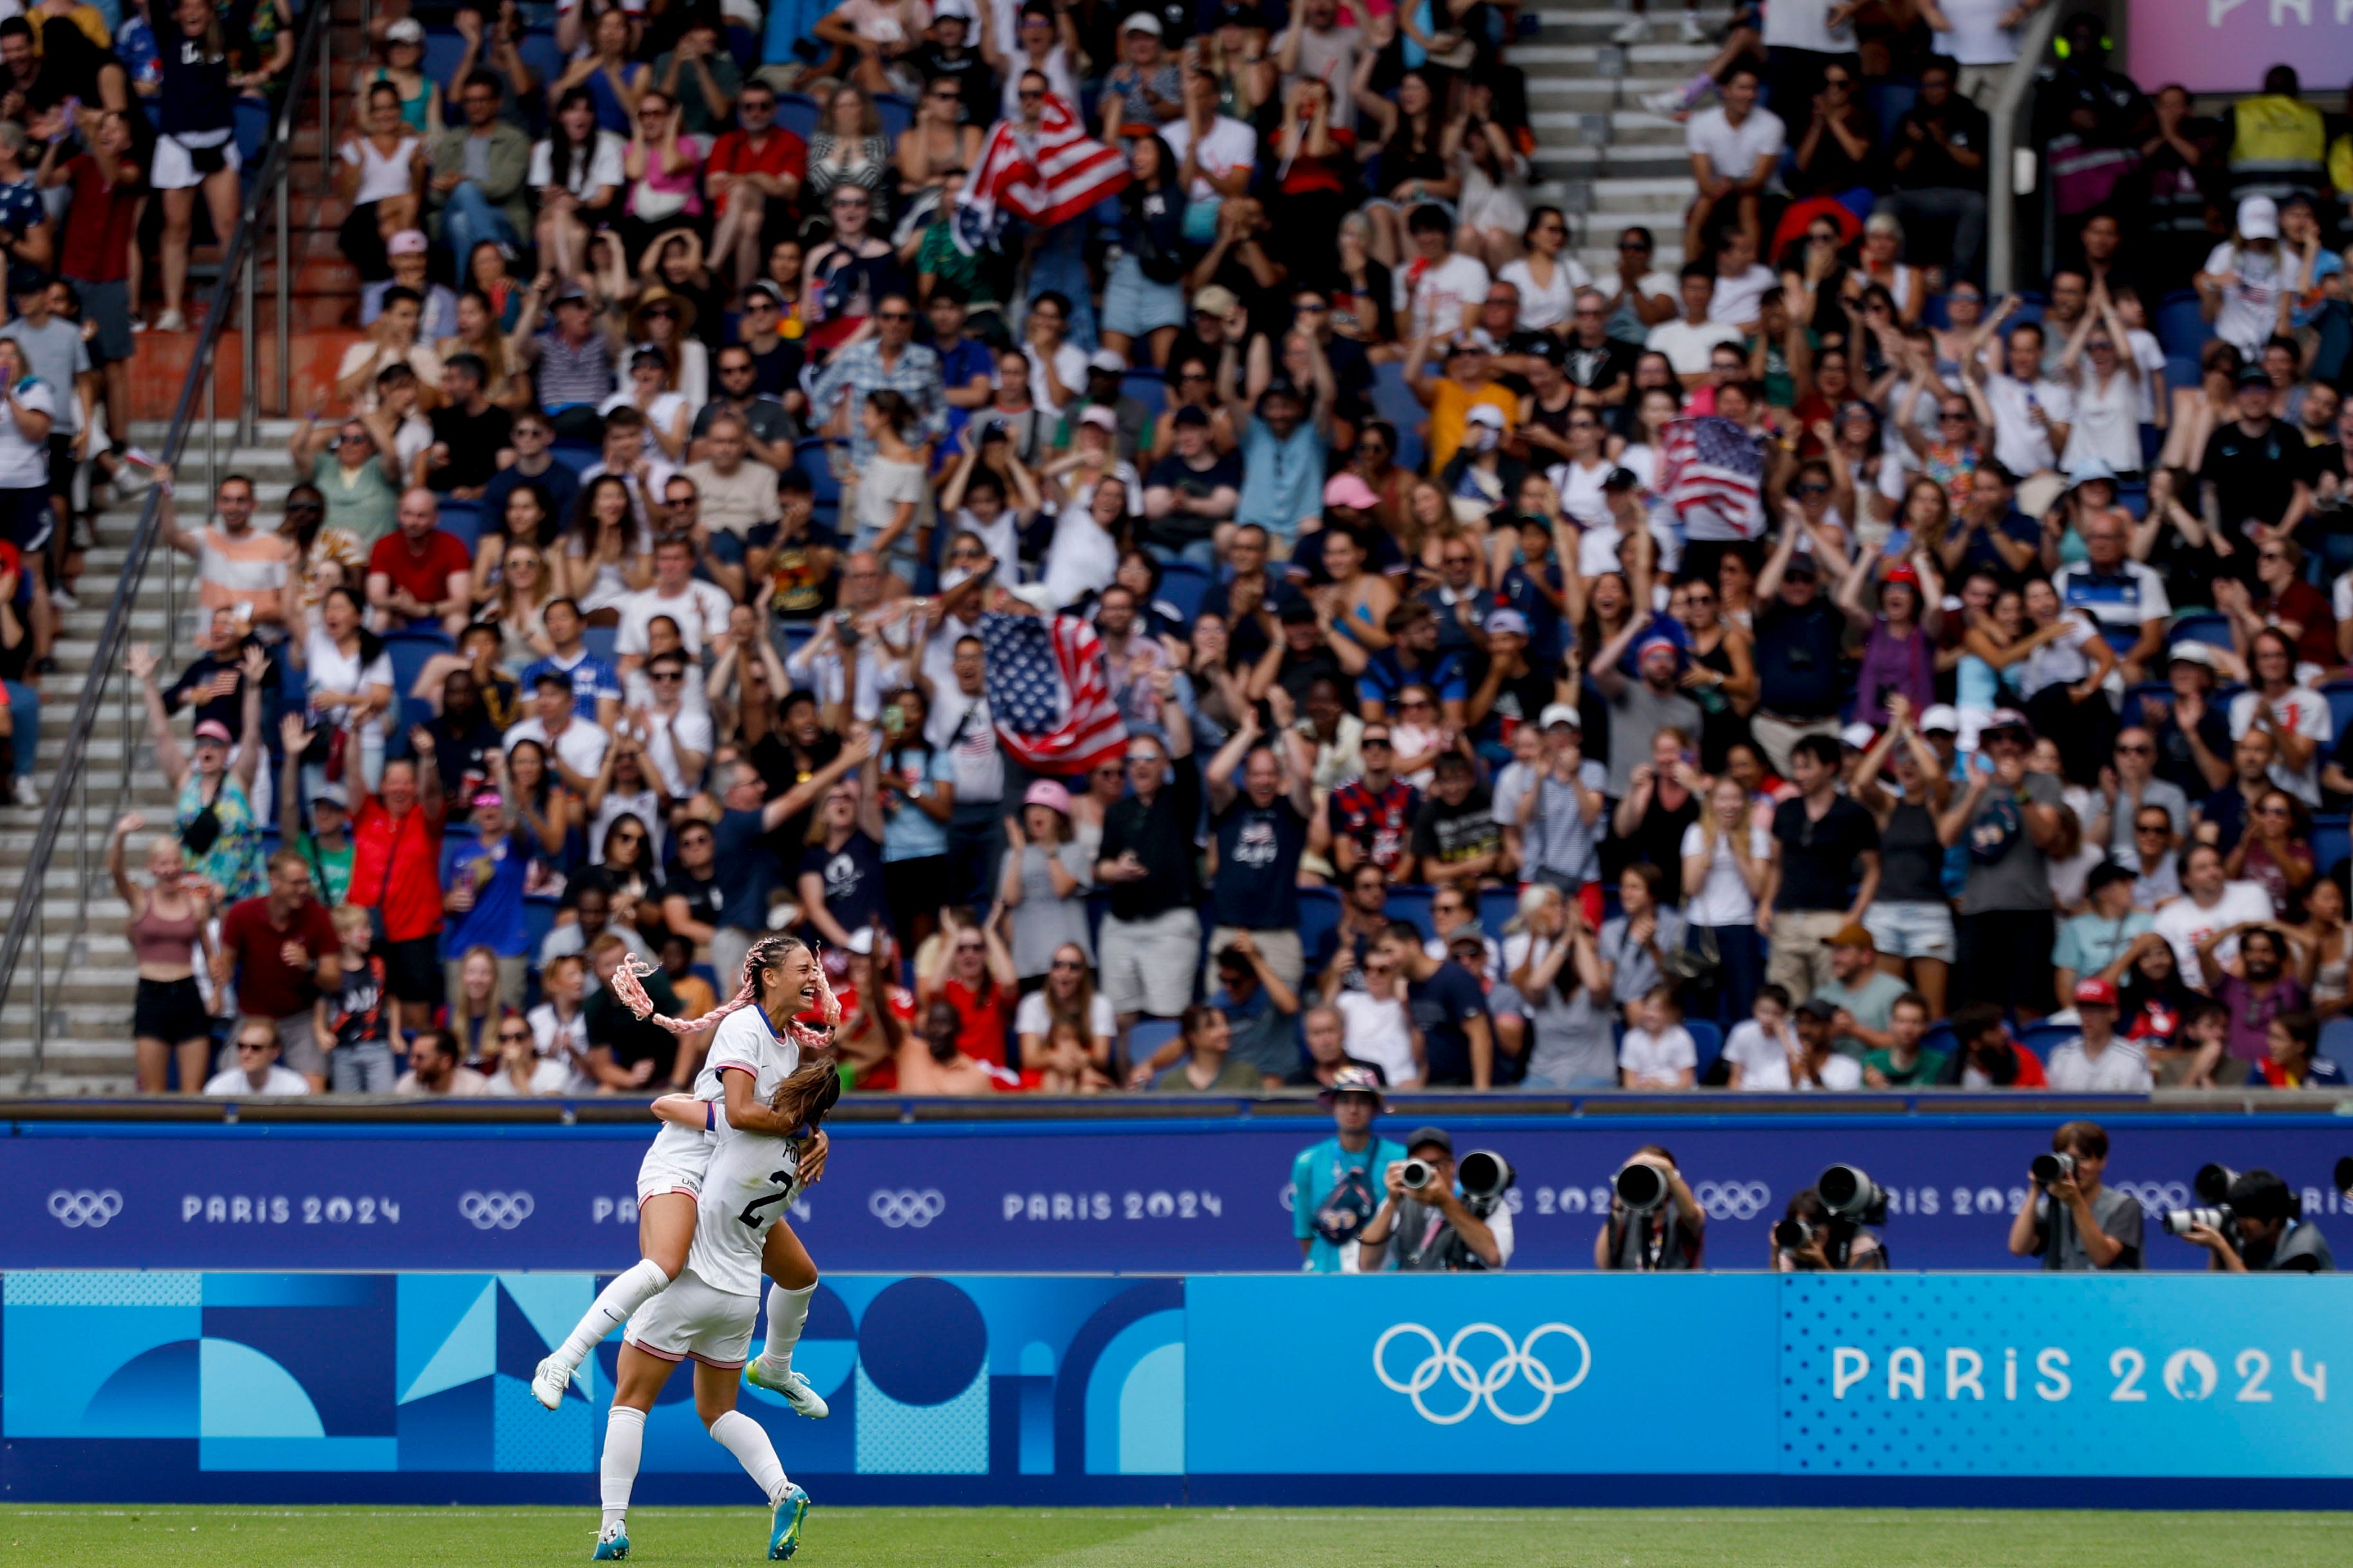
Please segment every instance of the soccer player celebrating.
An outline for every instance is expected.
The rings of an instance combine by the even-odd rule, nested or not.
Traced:
[[[750,1069],[723,1073],[731,1062],[750,1059],[722,1049],[731,1042],[771,1041],[829,1057],[831,1030],[840,1011],[813,952],[797,939],[769,935],[754,942],[744,962],[742,988],[732,1001],[693,1021],[657,1016],[631,960],[625,960],[611,981],[617,997],[638,1016],[681,1036],[719,1028],[691,1096],[671,1097],[691,1115],[687,1124],[669,1115],[641,1163],[638,1183],[641,1262],[609,1282],[566,1340],[537,1366],[533,1393],[548,1410],[557,1409],[579,1366],[597,1343],[674,1281],[686,1266],[697,1226],[698,1205],[717,1131],[736,1122],[737,1107],[765,1124],[765,1116]],[[818,1279],[813,1263],[787,1224],[763,1228],[767,1238],[768,1337],[763,1355],[750,1374],[751,1381],[779,1394],[798,1414],[816,1419],[828,1415],[828,1405],[789,1364]],[[827,1138],[819,1130],[800,1160],[804,1186],[823,1172]],[[825,1019],[824,1028],[811,1027],[794,1015],[813,1011]]]
[[[747,1359],[770,1240],[794,1194],[822,1172],[822,1143],[817,1124],[839,1096],[840,1077],[822,1037],[797,1026],[794,1016],[817,1005],[822,985],[815,953],[797,938],[769,936],[756,942],[745,963],[746,1006],[724,1009],[705,1069],[723,1086],[724,1121],[717,1100],[704,1095],[665,1097],[655,1108],[666,1122],[662,1137],[681,1130],[712,1141],[699,1180],[694,1224],[682,1270],[632,1314],[624,1335],[601,1467],[602,1521],[594,1559],[617,1560],[628,1556],[627,1508],[640,1461],[645,1418],[679,1361],[694,1359],[696,1407],[712,1437],[733,1455],[764,1492],[774,1513],[767,1557],[777,1561],[793,1556],[810,1502],[805,1491],[788,1481],[764,1427],[736,1409],[736,1375]],[[793,1260],[814,1289],[815,1271],[801,1246],[786,1233]],[[804,1290],[786,1332],[796,1340],[808,1296]],[[772,1314],[771,1344],[781,1328]]]

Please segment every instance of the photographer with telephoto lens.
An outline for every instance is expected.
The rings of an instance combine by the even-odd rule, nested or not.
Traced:
[[[1814,1184],[1791,1196],[1783,1217],[1773,1228],[1769,1268],[1775,1272],[1825,1271],[1885,1271],[1889,1266],[1885,1245],[1873,1226],[1885,1223],[1886,1194],[1853,1166],[1831,1166]]]
[[[1653,1143],[1638,1149],[1613,1177],[1609,1215],[1594,1243],[1595,1267],[1599,1269],[1645,1272],[1697,1270],[1702,1265],[1706,1215],[1667,1149]]]
[[[1513,1215],[1504,1196],[1515,1177],[1507,1163],[1489,1151],[1474,1150],[1457,1167],[1451,1136],[1437,1127],[1423,1127],[1407,1140],[1408,1159],[1387,1167],[1387,1197],[1361,1235],[1358,1271],[1376,1272],[1391,1255],[1399,1271],[1499,1270],[1506,1267],[1514,1247]]]
[[[2008,1246],[2015,1257],[2041,1257],[2045,1271],[2137,1271],[2143,1268],[2142,1242],[2144,1216],[2139,1202],[2130,1194],[2101,1184],[2110,1145],[2105,1129],[2088,1120],[2064,1122],[2052,1135],[2051,1153],[2036,1155],[2030,1167],[2031,1201],[2022,1205],[2011,1226]]]
[[[2333,1253],[2315,1223],[2301,1216],[2301,1201],[2283,1179],[2267,1170],[2254,1169],[2232,1178],[2221,1205],[2168,1212],[2162,1223],[2165,1231],[2210,1251],[2210,1272],[2334,1272]]]

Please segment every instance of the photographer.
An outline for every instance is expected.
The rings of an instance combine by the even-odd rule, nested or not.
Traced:
[[[2183,1239],[2210,1251],[2210,1272],[2334,1272],[2333,1254],[2316,1225],[2299,1216],[2300,1203],[2283,1179],[2265,1170],[2254,1169],[2234,1177],[2228,1190],[2226,1203],[2230,1216],[2221,1231],[2201,1223],[2180,1232]]]
[[[1774,1228],[1769,1267],[1776,1273],[1808,1271],[1884,1271],[1889,1268],[1884,1247],[1877,1233],[1853,1221],[1833,1215],[1816,1188],[1809,1186],[1793,1195],[1786,1207],[1784,1220]]]
[[[1500,1270],[1507,1265],[1514,1245],[1511,1211],[1502,1194],[1469,1202],[1457,1193],[1452,1139],[1444,1130],[1425,1126],[1407,1140],[1409,1160],[1387,1167],[1387,1197],[1363,1232],[1358,1261],[1359,1272],[1377,1272],[1393,1249],[1399,1271]],[[1416,1189],[1405,1184],[1408,1164],[1419,1161],[1429,1166],[1428,1179]]]
[[[2014,1218],[2009,1240],[2010,1250],[2018,1257],[2040,1256],[2045,1271],[2140,1271],[2144,1217],[2139,1202],[2128,1194],[2103,1187],[2102,1180],[2110,1144],[2104,1128],[2086,1120],[2063,1123],[2052,1137],[2052,1156],[2037,1160],[2030,1169],[2030,1191],[2040,1188]]]
[[[1706,1215],[1667,1149],[1654,1144],[1639,1148],[1627,1163],[1652,1166],[1665,1178],[1665,1200],[1646,1209],[1630,1209],[1619,1194],[1620,1183],[1613,1180],[1610,1215],[1594,1242],[1595,1267],[1599,1269],[1645,1272],[1697,1270],[1702,1265]]]

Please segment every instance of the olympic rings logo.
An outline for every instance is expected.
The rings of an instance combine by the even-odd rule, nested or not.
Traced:
[[[936,1189],[878,1189],[871,1194],[868,1205],[871,1213],[889,1228],[924,1228],[944,1214],[946,1205],[944,1195]]]
[[[2111,1184],[2116,1189],[2133,1195],[2146,1212],[2154,1215],[2168,1210],[2190,1207],[2193,1199],[2189,1187],[2181,1182],[2127,1182]]]
[[[532,1215],[535,1206],[533,1195],[529,1192],[508,1193],[501,1191],[479,1192],[470,1190],[459,1196],[459,1206],[460,1215],[479,1230],[513,1230]]]
[[[1587,1377],[1593,1363],[1589,1343],[1576,1328],[1557,1321],[1540,1325],[1517,1343],[1498,1325],[1476,1321],[1456,1331],[1442,1346],[1435,1332],[1418,1323],[1395,1324],[1378,1338],[1373,1351],[1374,1369],[1385,1387],[1408,1395],[1419,1415],[1434,1425],[1451,1426],[1467,1419],[1482,1404],[1499,1420],[1513,1426],[1531,1425],[1547,1413],[1555,1397],[1576,1389]],[[1573,1342],[1581,1357],[1577,1370],[1564,1381],[1556,1378],[1550,1365],[1535,1352],[1546,1336],[1558,1336]],[[1399,1336],[1419,1336],[1430,1352],[1401,1382],[1386,1367],[1386,1351]],[[1494,1396],[1521,1376],[1543,1397],[1535,1409],[1521,1413],[1507,1409]],[[1422,1398],[1444,1376],[1468,1396],[1460,1410],[1433,1411]],[[1481,1373],[1460,1352],[1464,1342],[1476,1337],[1494,1340],[1502,1352]]]
[[[1694,1187],[1694,1195],[1710,1219],[1744,1222],[1753,1219],[1765,1211],[1771,1202],[1771,1190],[1766,1183],[1729,1181],[1721,1183],[1703,1181]]]
[[[60,1189],[51,1192],[47,1200],[47,1211],[66,1228],[101,1228],[121,1213],[124,1205],[121,1194],[113,1189],[95,1191],[87,1189],[70,1190]]]

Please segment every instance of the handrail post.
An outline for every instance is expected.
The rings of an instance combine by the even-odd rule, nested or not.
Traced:
[[[1988,220],[1986,279],[1989,293],[2009,292],[2017,287],[2018,199],[2015,165],[2021,142],[2017,120],[2058,25],[2060,6],[2047,5],[2038,8],[2024,23],[2019,34],[2018,53],[1997,87],[1995,101],[1990,110],[1991,144],[1988,165]]]
[[[239,300],[243,382],[237,437],[234,446],[240,447],[253,444],[259,400],[258,323],[256,318],[256,259],[259,248],[248,232],[240,262]]]
[[[277,275],[276,305],[277,410],[281,416],[292,416],[290,365],[292,342],[290,305],[292,277],[295,264],[290,247],[290,203],[292,161],[288,158],[277,181],[275,199]],[[286,133],[290,142],[294,131],[291,110],[287,117]],[[322,5],[328,0],[312,0]]]

